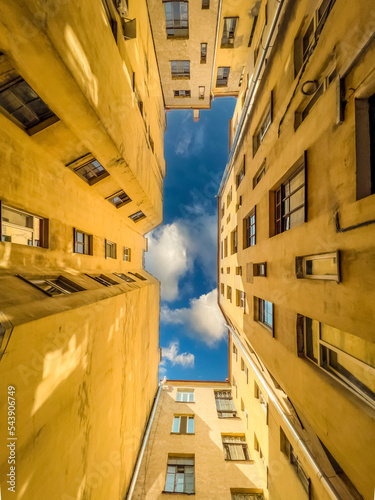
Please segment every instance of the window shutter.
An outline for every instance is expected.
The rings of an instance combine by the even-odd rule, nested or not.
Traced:
[[[299,279],[303,278],[303,258],[301,257],[296,257],[295,263],[295,267],[296,277]]]
[[[187,432],[187,417],[185,416],[181,416],[180,419],[180,434],[186,434]]]
[[[251,283],[253,283],[253,263],[251,262],[247,263],[246,264],[246,282]]]
[[[297,334],[297,352],[299,357],[304,357],[304,316],[297,314],[296,330]]]

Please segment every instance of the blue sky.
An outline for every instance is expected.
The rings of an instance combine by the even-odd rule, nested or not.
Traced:
[[[167,130],[165,134],[165,157],[167,165],[167,174],[164,184],[164,223],[149,234],[149,251],[146,255],[146,268],[161,281],[161,303],[160,344],[163,350],[163,358],[159,375],[174,379],[211,380],[224,380],[227,375],[227,335],[222,316],[217,306],[216,285],[217,229],[217,202],[216,195],[228,156],[228,129],[235,105],[235,98],[220,98],[212,102],[211,110],[201,110],[199,122],[194,122],[192,110],[178,110],[167,113]]]

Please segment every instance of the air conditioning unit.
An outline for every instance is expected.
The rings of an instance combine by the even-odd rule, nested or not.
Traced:
[[[128,1],[126,0],[117,0],[116,3],[116,7],[119,13],[122,18],[126,18],[128,15]]]

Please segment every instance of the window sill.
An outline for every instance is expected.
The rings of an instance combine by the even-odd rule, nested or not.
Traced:
[[[177,403],[192,404],[196,403],[194,402],[196,401],[191,402],[181,401],[174,401]]]
[[[55,123],[59,121],[59,118],[55,115],[52,116],[37,124],[25,130],[30,137],[31,136],[37,133]]]
[[[255,463],[254,460],[249,459],[241,460],[234,460],[225,458],[226,463],[227,462],[244,463]]]
[[[164,491],[163,489],[162,494],[177,495],[195,495],[195,492],[191,493],[181,492],[174,492]]]
[[[183,434],[183,433],[172,432],[169,434],[173,435],[184,436],[191,436],[196,434],[194,433],[187,433]]]
[[[172,75],[172,80],[189,80],[190,78],[190,74],[188,77],[187,75],[185,76]]]
[[[274,338],[274,332],[273,328],[270,327],[263,323],[259,321],[255,320],[255,321],[270,333]]]

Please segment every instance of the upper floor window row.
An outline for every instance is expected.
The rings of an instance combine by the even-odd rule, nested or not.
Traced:
[[[164,3],[166,22],[166,30],[168,38],[189,38],[189,26],[188,1],[168,1]]]

